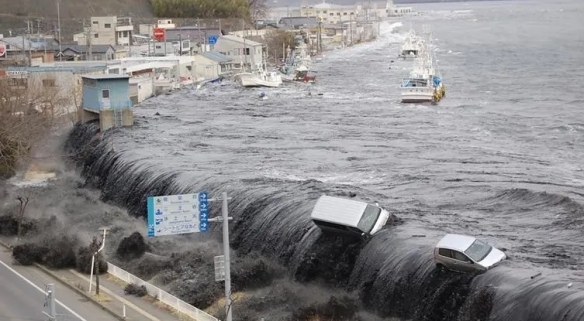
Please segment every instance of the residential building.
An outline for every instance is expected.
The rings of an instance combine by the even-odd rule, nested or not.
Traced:
[[[278,24],[286,29],[310,29],[319,27],[318,26],[317,16],[306,17],[298,16],[292,17],[284,17],[279,20]]]
[[[169,28],[165,30],[166,41],[175,41],[188,39],[194,44],[214,44],[218,38],[218,37],[222,35],[221,31],[217,28],[201,28],[197,26],[184,26],[186,27],[174,28]]]
[[[63,60],[67,61],[84,60],[106,61],[115,59],[115,48],[111,45],[90,45],[92,46],[69,44],[63,44],[60,46],[51,46],[46,50],[55,53],[55,60]]]
[[[314,16],[322,18],[323,23],[335,24],[337,23],[356,20],[360,21],[375,20],[390,16],[394,9],[393,0],[387,0],[385,1],[365,1],[351,5],[340,5],[323,2],[315,5],[308,5],[300,7],[300,16],[305,17],[310,17]]]
[[[133,116],[132,105],[129,93],[129,76],[125,75],[107,74],[101,75],[87,75],[82,77],[82,100],[80,116],[80,120],[84,123],[92,120],[99,119],[100,125],[101,132],[113,127],[128,126],[133,125]]]
[[[210,51],[199,54],[194,55],[195,61],[195,69],[194,73],[197,81],[206,80],[212,80],[216,79],[232,70],[232,59],[217,52]]]
[[[214,47],[214,51],[218,52],[229,58],[233,61],[234,68],[240,68],[244,66],[252,69],[257,68],[264,63],[264,55],[263,44],[233,35],[222,35],[217,41]]]
[[[52,52],[45,50],[47,47],[55,45],[56,43],[55,39],[51,36],[38,35],[40,36],[30,38],[30,37],[19,36],[13,37],[0,37],[0,44],[4,49],[4,53],[0,58],[16,62],[20,62],[21,65],[25,65],[36,66],[40,64],[53,61],[54,54]]]
[[[88,67],[84,66],[70,67],[6,67],[3,78],[11,83],[29,91],[29,98],[35,109],[41,112],[49,112],[56,116],[67,114],[76,111],[76,109],[81,103],[81,78],[86,75],[92,75],[103,74],[106,70],[105,66]],[[50,97],[51,102],[47,102],[47,97]],[[48,91],[51,95],[47,95]]]
[[[339,5],[327,3],[323,2],[315,5],[302,6],[300,9],[300,16],[305,17],[317,17],[321,18],[323,23],[334,24],[345,21],[350,21],[357,20],[361,13],[362,13],[362,9],[361,5]]]
[[[190,40],[184,40],[178,41],[156,42],[152,44],[153,50],[154,51],[150,54],[156,56],[174,55],[178,56],[189,55],[191,50]]]
[[[90,44],[95,45],[128,46],[131,42],[132,36],[134,32],[134,27],[131,18],[129,17],[105,16],[107,17],[91,17],[91,22],[90,26],[86,27],[84,31],[73,36],[76,43],[82,45],[86,45]]]

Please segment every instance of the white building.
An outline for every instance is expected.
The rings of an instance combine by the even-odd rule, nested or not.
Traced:
[[[308,5],[300,7],[300,16],[305,17],[321,17],[323,24],[335,24],[350,21],[356,21],[375,20],[390,16],[394,9],[393,0],[387,0],[385,1],[365,1],[351,5],[340,5],[323,2],[315,5]]]
[[[134,27],[131,18],[129,17],[105,16],[107,17],[91,17],[91,22],[90,26],[86,27],[84,31],[73,36],[74,41],[81,45],[85,45],[89,43],[93,45],[127,46],[131,43],[132,35],[134,32]]]
[[[47,112],[57,116],[68,114],[75,112],[81,103],[82,87],[81,76],[93,74],[103,74],[105,70],[105,66],[73,66],[69,67],[47,66],[25,67],[7,67],[5,78],[9,78],[13,79],[15,83],[27,89],[28,94],[28,99],[35,109],[41,112]]]
[[[234,68],[239,68],[243,65],[247,68],[251,68],[253,69],[263,65],[264,61],[263,50],[263,44],[233,35],[223,35],[218,38],[217,42],[214,46],[214,50],[231,59],[234,65]]]
[[[197,81],[206,80],[214,80],[218,78],[222,75],[228,73],[231,69],[232,59],[217,52],[203,52],[194,56],[195,60],[195,74]]]

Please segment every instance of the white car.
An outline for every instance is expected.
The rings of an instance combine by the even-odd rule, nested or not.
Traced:
[[[454,234],[448,234],[441,239],[434,249],[434,258],[436,265],[450,270],[462,272],[476,272],[485,271],[494,267],[506,258],[506,254],[495,248],[476,238],[469,236]]]

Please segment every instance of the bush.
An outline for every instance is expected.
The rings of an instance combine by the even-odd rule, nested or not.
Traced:
[[[117,249],[116,254],[120,259],[129,260],[141,257],[147,250],[147,246],[142,235],[138,232],[134,232],[129,236],[124,238],[120,243]]]
[[[18,229],[18,217],[14,214],[10,214],[6,215],[0,216],[0,235],[9,236],[16,236]],[[22,237],[35,232],[38,230],[38,222],[35,220],[29,220],[23,217],[21,224],[21,237]]]
[[[48,252],[48,248],[43,246],[36,245],[36,244],[29,243],[15,246],[12,253],[14,259],[19,263],[23,265],[31,265],[35,263],[41,263],[43,258],[44,253]]]
[[[48,242],[48,250],[42,259],[41,263],[49,267],[57,269],[66,268],[72,268],[76,266],[76,257],[74,248],[77,244],[77,240],[74,238],[66,235],[62,235],[56,239]]]
[[[77,243],[75,239],[67,235],[63,235],[55,239],[39,241],[40,244],[48,244],[46,245],[40,245],[33,243],[27,243],[14,247],[12,255],[16,261],[23,265],[31,265],[34,263],[42,264],[55,269],[76,267],[76,258],[74,248]]]
[[[137,284],[132,283],[127,285],[124,289],[125,294],[130,295],[134,295],[138,297],[142,297],[147,295],[148,293],[146,287],[143,285],[138,286]]]

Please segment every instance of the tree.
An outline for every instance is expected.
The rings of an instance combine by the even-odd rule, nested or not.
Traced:
[[[253,22],[257,22],[257,20],[265,17],[268,9],[266,2],[266,0],[248,0],[249,10],[250,12],[250,16]]]
[[[55,75],[43,74],[43,78],[32,74],[24,78],[6,78],[0,79],[0,176],[5,178],[14,175],[18,165],[26,162],[31,151],[38,142],[50,132],[60,116],[65,113],[62,108],[71,104],[73,99],[70,90],[67,86],[59,86]]]
[[[29,198],[27,197],[18,196],[17,199],[20,203],[20,207],[19,212],[17,219],[17,234],[16,238],[15,245],[18,245],[19,239],[21,235],[21,226],[23,218],[24,218],[26,207],[29,201]]]
[[[270,60],[270,58],[276,61],[283,58],[284,56],[283,48],[289,48],[294,51],[295,47],[295,43],[294,34],[292,33],[281,30],[273,31],[266,35],[266,42]]]

